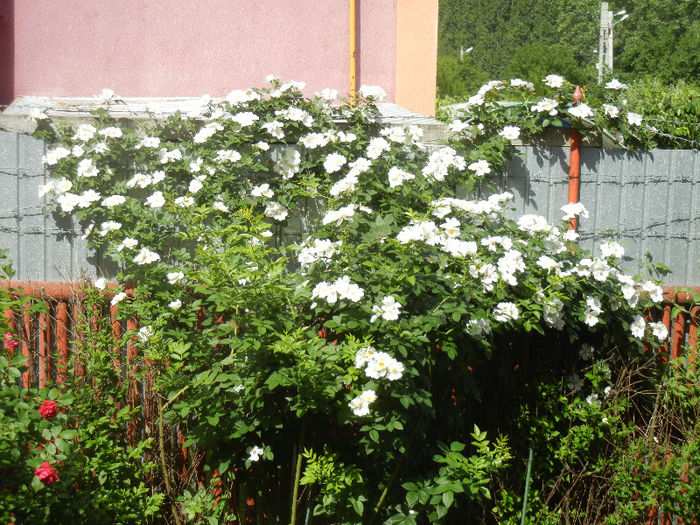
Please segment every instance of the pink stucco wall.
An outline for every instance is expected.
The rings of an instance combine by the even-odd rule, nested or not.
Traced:
[[[263,85],[265,75],[274,73],[284,80],[306,81],[308,94],[329,86],[347,94],[349,86],[349,0],[156,0],[1,0],[14,4],[14,40],[11,46],[0,42],[0,53],[12,55],[12,95],[80,96],[97,94],[106,87],[123,96],[196,96],[207,93],[213,96],[225,96],[231,89]],[[358,84],[377,84],[382,86],[394,101],[396,74],[396,0],[358,0]]]

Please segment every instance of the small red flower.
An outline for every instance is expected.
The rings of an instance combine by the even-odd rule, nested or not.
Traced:
[[[34,474],[38,477],[40,481],[47,485],[59,480],[58,470],[51,467],[50,463],[44,461],[40,466],[35,469]]]
[[[58,406],[55,401],[51,401],[45,400],[39,409],[40,415],[41,413],[42,418],[47,419],[52,419],[57,415],[58,411]]]
[[[4,340],[4,347],[9,350],[13,350],[19,346],[20,342],[13,339],[14,335],[8,332],[3,334]]]

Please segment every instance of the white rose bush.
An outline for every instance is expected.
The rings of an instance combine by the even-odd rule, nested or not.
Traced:
[[[467,514],[489,516],[495,492],[503,495],[496,514],[508,519],[507,498],[522,495],[522,455],[535,429],[522,429],[523,415],[545,389],[577,409],[577,422],[613,403],[603,392],[631,362],[647,361],[668,335],[644,311],[663,300],[659,285],[623,272],[623,247],[609,240],[596,258],[580,249],[565,217],[587,213],[584,206],[562,209],[562,221],[551,225],[539,215],[508,219],[510,193],[483,192],[488,175],[500,173],[511,153],[510,140],[539,130],[534,121],[567,111],[560,96],[530,110],[532,121],[512,115],[465,121],[452,144],[426,150],[416,126],[382,126],[375,104],[383,91],[364,88],[350,105],[328,89],[312,98],[302,97],[303,84],[272,79],[269,89],[236,90],[220,102],[203,97],[200,111],[163,120],[114,122],[105,110],[96,112],[93,123],[70,127],[41,120],[38,135],[53,142],[45,158],[53,177],[41,190],[57,212],[71,214],[84,227],[89,243],[119,264],[118,286],[105,295],[124,321],[138,319],[133,336],[166,423],[181,430],[191,463],[185,467],[205,481],[197,490],[193,474],[165,487],[172,515],[187,516],[194,496],[217,490],[218,499],[198,512],[221,521],[245,518],[247,497],[261,516],[295,523],[307,511],[328,523],[433,523]],[[569,419],[547,419],[569,455],[600,452],[602,422],[586,437],[567,443]],[[573,373],[585,377],[579,391],[565,387]],[[475,99],[475,116],[486,102],[496,84]],[[165,478],[174,477],[172,464],[160,473]],[[593,405],[584,400],[594,393],[600,401]],[[528,82],[507,88],[528,91]]]

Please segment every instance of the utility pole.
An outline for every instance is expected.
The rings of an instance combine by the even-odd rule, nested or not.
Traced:
[[[600,14],[600,33],[599,38],[598,61],[597,67],[598,73],[598,83],[601,84],[604,71],[610,74],[613,70],[613,14],[609,9],[608,2],[602,2]]]
[[[472,46],[465,50],[462,44],[460,47],[460,61],[462,61],[465,54],[469,53],[473,50],[473,46]]]
[[[614,14],[609,10],[608,2],[602,2],[600,16],[600,28],[598,58],[597,68],[598,72],[598,82],[600,85],[604,73],[612,73],[613,69],[613,40],[614,26],[629,17],[624,9]],[[614,16],[620,16],[619,20],[614,20]]]

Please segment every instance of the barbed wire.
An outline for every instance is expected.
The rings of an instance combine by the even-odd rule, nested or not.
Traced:
[[[700,122],[690,122],[679,120],[674,120],[662,119],[646,117],[645,120],[650,121],[658,122],[673,123],[688,125],[691,125],[700,126]]]
[[[700,147],[700,141],[695,140],[669,134],[654,128],[654,129],[647,127],[646,126],[646,130],[652,133],[653,135],[662,136],[669,139],[678,140]]]

